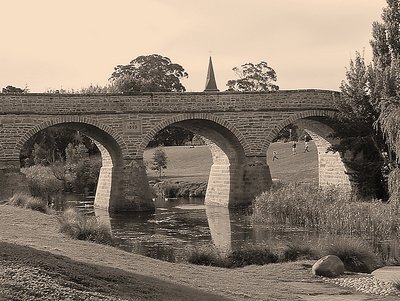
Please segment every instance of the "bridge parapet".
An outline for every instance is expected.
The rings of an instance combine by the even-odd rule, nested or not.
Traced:
[[[317,109],[334,110],[333,100],[341,96],[339,92],[324,90],[283,90],[274,92],[231,92],[209,93],[197,92],[193,93],[148,93],[128,95],[122,94],[0,94],[0,114],[44,114],[55,115],[72,114],[77,115],[82,114],[141,113],[156,112],[160,113],[183,112],[204,112],[247,111],[265,111],[298,110]]]

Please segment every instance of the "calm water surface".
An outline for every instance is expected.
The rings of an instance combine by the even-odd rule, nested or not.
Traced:
[[[182,199],[168,200],[160,199],[155,202],[156,210],[152,213],[127,213],[111,214],[104,210],[93,209],[94,198],[85,198],[80,195],[68,195],[55,206],[55,210],[63,210],[68,207],[75,206],[86,214],[95,215],[102,223],[106,225],[116,240],[118,247],[124,250],[167,261],[179,261],[185,258],[185,249],[213,244],[223,254],[230,250],[234,250],[245,244],[268,244],[274,247],[284,246],[288,242],[300,240],[304,242],[308,241],[314,245],[319,234],[309,232],[303,229],[280,228],[274,229],[263,226],[252,226],[250,219],[250,215],[244,211],[233,211],[223,207],[205,206],[203,199]],[[388,259],[400,257],[398,238],[391,240],[379,242],[374,246]]]
[[[249,214],[244,211],[233,211],[223,207],[205,206],[203,199],[191,199],[159,200],[155,201],[156,209],[155,213],[123,213],[113,214],[106,211],[92,208],[93,200],[86,200],[87,203],[81,201],[82,197],[69,196],[62,207],[67,207],[66,203],[74,204],[83,211],[97,216],[100,221],[107,225],[117,241],[120,248],[129,251],[164,260],[175,261],[184,256],[184,252],[187,248],[205,245],[214,244],[221,253],[237,248],[246,243],[282,243],[298,238],[304,239],[310,235],[306,232],[298,229],[273,230],[265,227],[252,226]]]

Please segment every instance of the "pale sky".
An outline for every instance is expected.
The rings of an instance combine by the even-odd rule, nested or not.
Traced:
[[[227,80],[236,78],[232,68],[249,62],[256,63],[264,60],[277,72],[279,89],[329,89],[338,90],[350,60],[356,52],[365,50],[365,57],[369,61],[371,57],[370,39],[373,21],[381,21],[382,8],[386,6],[386,0],[142,0],[17,0],[9,1],[3,0],[1,6],[0,29],[0,88],[11,85],[23,88],[26,84],[31,92],[44,92],[48,89],[78,89],[93,84],[106,85],[115,66],[128,64],[131,60],[141,55],[160,54],[183,66],[190,76],[182,82],[188,91],[204,91],[209,56],[211,51],[218,88],[224,92]]]

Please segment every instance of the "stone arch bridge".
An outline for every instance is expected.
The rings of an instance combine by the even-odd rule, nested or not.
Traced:
[[[250,203],[254,196],[268,188],[272,182],[266,157],[269,144],[286,125],[296,122],[309,132],[316,143],[319,154],[319,185],[337,184],[349,187],[349,180],[345,172],[345,168],[338,154],[326,153],[326,149],[332,141],[326,137],[331,130],[330,124],[336,113],[332,102],[341,95],[337,92],[324,90],[287,90],[267,93],[210,92],[188,93],[146,93],[134,95],[110,94],[85,95],[79,94],[0,94],[0,197],[6,197],[24,185],[23,176],[20,172],[20,153],[23,146],[32,136],[45,128],[60,124],[80,131],[93,139],[99,147],[102,155],[102,166],[96,194],[95,206],[113,211],[137,211],[154,209],[143,161],[143,153],[149,142],[156,133],[167,126],[172,125],[185,128],[205,137],[212,142],[211,148],[213,160],[206,197],[206,203],[230,207],[235,207]]]

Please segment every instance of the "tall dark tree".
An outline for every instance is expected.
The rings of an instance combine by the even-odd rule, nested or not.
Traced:
[[[382,167],[384,160],[382,156],[382,152],[385,148],[384,142],[380,133],[374,129],[374,124],[377,119],[379,114],[371,96],[371,81],[374,77],[373,71],[370,66],[366,66],[364,59],[357,51],[355,59],[350,61],[350,65],[346,72],[346,79],[341,82],[341,97],[336,104],[339,111],[339,122],[334,126],[335,130],[334,138],[340,138],[340,143],[332,146],[329,150],[338,151],[341,153],[343,159],[350,171],[349,174],[351,180],[359,194],[363,197],[378,197],[383,199],[387,199],[387,192],[385,188],[384,178],[382,174]]]
[[[342,97],[338,105],[341,112],[341,125],[336,133],[342,140],[340,145],[334,147],[342,151],[351,149],[353,153],[361,152],[369,164],[363,164],[356,178],[368,176],[370,179],[375,169],[377,176],[380,170],[386,180],[392,152],[400,152],[400,143],[395,141],[398,136],[398,127],[400,111],[399,91],[400,85],[400,7],[400,0],[387,0],[387,6],[383,11],[382,18],[383,22],[373,22],[371,46],[373,51],[373,63],[366,68],[364,60],[358,53],[356,59],[350,63],[350,67],[346,74],[346,80],[341,84]],[[383,140],[382,131],[386,135],[386,144]],[[392,150],[387,151],[387,142]],[[389,159],[383,154],[389,153]],[[365,170],[366,166],[370,166],[370,170]],[[379,183],[383,187],[386,183]],[[396,151],[396,143],[399,147]]]
[[[230,80],[227,82],[228,90],[231,91],[256,91],[260,92],[275,91],[279,90],[279,86],[275,84],[277,77],[275,70],[269,66],[268,66],[267,62],[263,61],[257,64],[249,63],[244,64],[239,67],[236,67],[232,69],[236,74],[239,78],[234,80]]]
[[[392,200],[400,201],[400,170],[399,166],[400,150],[400,56],[400,0],[387,0],[387,7],[383,9],[382,17],[383,23],[375,22],[373,25],[373,38],[371,45],[373,49],[374,59],[375,82],[374,89],[376,100],[379,106],[380,113],[378,119],[377,126],[384,134],[387,143],[390,149],[389,154],[389,165],[387,169],[390,173],[388,177],[389,189]]]
[[[170,59],[157,54],[151,54],[153,55],[140,56],[133,60],[127,65],[120,65],[116,66],[114,71],[111,76],[110,80],[118,92],[183,92],[186,90],[181,81],[182,78],[188,77],[187,73],[181,65],[174,63],[172,63]]]

